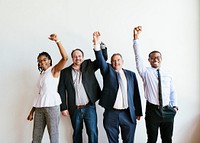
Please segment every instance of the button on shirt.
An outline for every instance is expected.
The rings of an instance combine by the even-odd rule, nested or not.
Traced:
[[[133,43],[133,48],[135,53],[136,65],[138,72],[141,77],[143,81],[144,86],[144,90],[145,98],[151,103],[157,105],[159,105],[158,85],[158,78],[157,69],[150,67],[146,67],[143,65],[143,61],[140,53],[138,40],[134,40]],[[167,72],[162,69],[160,69],[161,79],[163,105],[164,106],[168,105],[173,106],[177,106],[177,104],[175,92],[172,81],[172,76]]]

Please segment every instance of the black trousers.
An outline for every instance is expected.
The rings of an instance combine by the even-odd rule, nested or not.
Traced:
[[[147,101],[146,107],[145,120],[146,124],[147,134],[148,140],[147,138],[147,143],[156,143],[158,135],[158,131],[160,128],[161,140],[162,138],[162,143],[172,143],[173,128],[174,120],[174,119],[176,112],[173,108],[174,107],[169,106],[165,106],[161,108],[157,105],[152,104]]]

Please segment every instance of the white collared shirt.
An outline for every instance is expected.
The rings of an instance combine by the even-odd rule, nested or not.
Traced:
[[[119,87],[117,94],[117,95],[113,108],[118,109],[124,109],[128,108],[128,101],[127,86],[127,80],[123,70],[121,69],[119,72],[120,75],[125,88],[125,92],[126,92],[125,96],[127,96],[125,98],[127,105],[122,104],[124,103],[123,100],[124,100],[120,86]]]
[[[157,105],[159,105],[158,85],[158,78],[157,69],[150,67],[146,67],[143,65],[143,61],[140,51],[138,40],[134,40],[133,47],[135,53],[136,65],[138,72],[141,77],[143,81],[144,90],[145,98],[151,103]],[[166,105],[177,106],[177,103],[176,96],[172,81],[172,76],[167,72],[162,69],[160,69],[161,79],[163,105],[164,106]]]

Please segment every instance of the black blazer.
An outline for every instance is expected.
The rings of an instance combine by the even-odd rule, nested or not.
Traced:
[[[102,77],[103,75],[103,88],[101,96],[99,102],[99,104],[103,107],[108,110],[112,110],[115,102],[119,86],[117,78],[117,74],[110,64],[106,63],[107,62],[103,59],[102,52],[100,51],[95,51],[95,55],[101,71]],[[142,109],[140,95],[139,91],[138,84],[135,73],[131,71],[123,69],[124,72],[127,80],[127,85],[128,85],[127,89],[128,97],[128,103],[130,115],[133,122],[135,122],[136,118],[136,116],[142,116]]]
[[[68,110],[71,116],[72,114],[73,116],[74,111],[76,108],[75,91],[72,76],[72,65],[69,66],[61,71],[59,83],[58,88],[58,93],[60,94],[62,102],[60,106],[61,107],[61,111],[66,110]],[[95,104],[95,102],[99,99],[101,90],[95,75],[96,70],[99,68],[96,60],[94,61],[92,61],[89,59],[86,60],[85,59],[81,65],[82,79],[83,86],[90,101],[90,103]],[[102,50],[105,60],[107,60],[107,48],[103,49]]]

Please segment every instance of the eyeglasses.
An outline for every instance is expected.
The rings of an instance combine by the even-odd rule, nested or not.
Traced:
[[[155,57],[150,57],[150,60],[156,60],[156,59],[160,61],[161,59],[161,57],[159,56]]]
[[[44,58],[40,60],[38,60],[38,63],[46,62],[48,59],[49,58]]]

